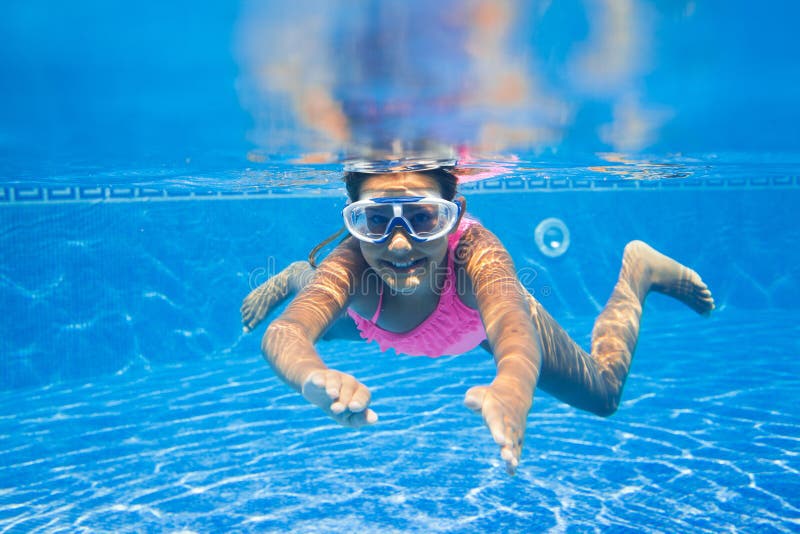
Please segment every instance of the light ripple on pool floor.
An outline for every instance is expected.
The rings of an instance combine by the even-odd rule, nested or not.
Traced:
[[[730,310],[707,322],[665,318],[646,324],[619,414],[604,420],[567,407],[544,394],[536,395],[521,465],[516,477],[508,477],[481,419],[462,406],[465,390],[492,380],[492,358],[479,350],[459,358],[427,359],[380,354],[368,346],[344,342],[320,347],[329,364],[355,374],[373,388],[373,407],[382,417],[376,426],[356,431],[340,428],[274,377],[258,355],[234,353],[198,362],[152,368],[148,375],[99,377],[89,384],[66,384],[0,393],[0,531],[141,531],[450,532],[639,529],[709,532],[734,529],[796,531],[800,514],[800,423],[795,408],[799,379],[790,340],[775,330],[787,317],[730,317]],[[728,334],[746,337],[769,336],[771,345],[754,354],[744,343],[732,353]],[[573,320],[576,331],[591,329],[591,320]]]

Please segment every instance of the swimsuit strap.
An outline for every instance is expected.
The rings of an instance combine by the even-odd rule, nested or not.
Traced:
[[[378,306],[371,320],[365,319],[349,307],[347,313],[354,321],[363,339],[377,342],[382,351],[392,348],[399,353],[432,357],[461,354],[477,347],[487,337],[478,311],[470,308],[461,302],[457,293],[454,255],[461,235],[466,228],[477,223],[473,220],[464,218],[458,229],[448,240],[448,262],[447,277],[436,308],[422,323],[409,332],[397,333],[387,331],[376,325],[382,306],[383,284],[380,285]]]
[[[448,239],[448,253],[446,257],[447,267],[447,278],[443,290],[447,291],[451,276],[454,274],[454,264],[453,257],[455,248],[459,242],[462,235],[465,230],[476,222],[475,220],[468,218],[462,220],[457,229]],[[380,279],[379,292],[379,299],[377,308],[370,322],[376,325],[381,312],[383,295],[384,283]],[[439,309],[438,303],[434,313]],[[442,302],[441,295],[439,301]],[[455,288],[450,288],[454,290]]]
[[[379,291],[379,299],[378,303],[377,308],[371,320],[372,324],[377,324],[378,318],[380,314],[382,306],[383,290],[384,285],[382,280],[380,280]]]

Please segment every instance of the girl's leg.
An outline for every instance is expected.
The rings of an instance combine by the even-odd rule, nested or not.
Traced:
[[[245,332],[250,332],[269,315],[273,309],[305,287],[311,281],[315,271],[307,261],[298,261],[291,264],[283,270],[253,290],[244,300],[241,309],[243,328]],[[338,339],[362,339],[353,321],[344,313],[325,333],[321,339],[327,340]]]
[[[240,310],[242,318],[244,332],[250,332],[277,306],[291,296],[297,293],[310,281],[314,274],[314,270],[307,261],[296,261],[274,276],[250,292],[244,300]]]
[[[656,291],[673,297],[683,302],[700,314],[708,314],[715,307],[710,292],[697,273],[653,249],[641,241],[633,241],[625,247],[619,279],[606,306],[597,319],[593,329],[590,355],[580,348],[531,295],[530,299],[532,319],[540,332],[543,347],[542,364],[539,387],[570,405],[604,416],[610,415],[616,411],[637,342],[643,302],[650,291]]]

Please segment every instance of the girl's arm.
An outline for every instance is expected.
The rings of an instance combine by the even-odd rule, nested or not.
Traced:
[[[497,375],[489,386],[480,386],[470,389],[465,396],[465,404],[482,415],[497,444],[501,446],[501,456],[506,461],[508,472],[513,473],[518,464],[525,431],[527,416],[532,404],[533,394],[539,378],[542,354],[541,341],[531,319],[528,297],[518,279],[510,256],[498,239],[483,227],[476,225],[467,230],[462,238],[464,268],[468,276],[497,366]]]
[[[277,375],[311,402],[319,406],[340,423],[349,426],[359,426],[377,421],[377,417],[373,411],[368,409],[370,394],[368,389],[351,376],[328,368],[321,359],[313,345],[346,307],[351,297],[360,289],[359,284],[366,265],[355,239],[348,239],[337,247],[319,266],[313,279],[295,298],[286,309],[267,329],[262,341],[262,353]]]

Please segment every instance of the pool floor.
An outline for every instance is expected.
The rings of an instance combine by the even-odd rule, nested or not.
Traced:
[[[90,383],[63,383],[41,388],[0,392],[0,531],[135,531],[454,532],[567,530],[719,532],[725,530],[796,532],[800,527],[800,419],[798,410],[800,313],[720,310],[708,321],[686,312],[645,315],[640,343],[619,412],[607,420],[579,412],[540,392],[534,403],[520,469],[514,478],[506,475],[487,429],[461,403],[466,388],[491,380],[494,362],[480,350],[455,358],[433,360],[384,354],[360,342],[337,342],[321,345],[322,356],[333,366],[354,374],[373,390],[373,406],[382,419],[372,428],[356,431],[340,428],[277,380],[258,354],[239,346],[199,361],[165,366],[134,365],[124,373],[100,377]],[[587,344],[592,318],[575,318],[564,322],[576,339]]]

